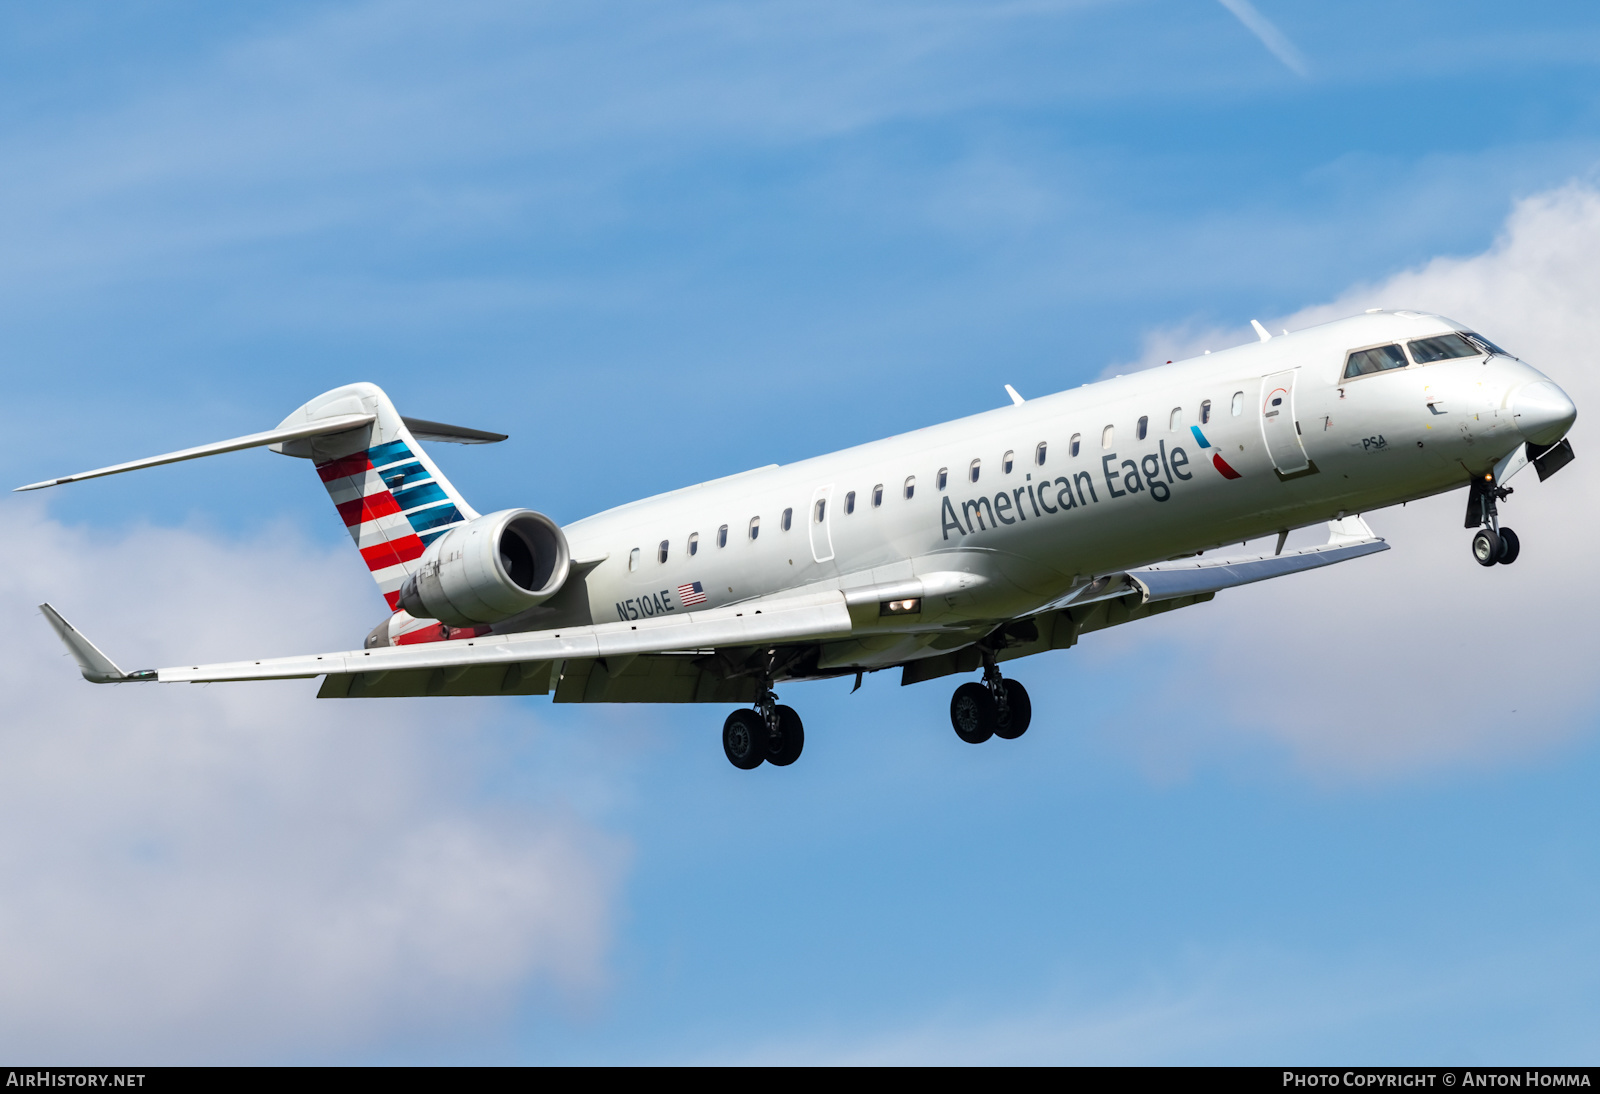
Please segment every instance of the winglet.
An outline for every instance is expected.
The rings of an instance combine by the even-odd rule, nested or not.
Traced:
[[[1013,405],[1020,405],[1026,400],[1009,384],[1005,384],[1004,387],[1012,401]]]
[[[154,673],[125,673],[80,632],[67,621],[47,602],[38,607],[65,644],[78,664],[85,679],[96,684],[134,680],[155,679]]]
[[[1260,342],[1265,342],[1270,341],[1273,337],[1258,320],[1252,319],[1251,324],[1258,336]]]

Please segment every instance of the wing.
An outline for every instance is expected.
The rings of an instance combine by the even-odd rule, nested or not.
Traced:
[[[486,693],[540,691],[541,675],[547,689],[551,667],[560,661],[600,659],[619,664],[642,655],[699,653],[721,647],[748,647],[780,642],[817,641],[849,635],[852,623],[844,593],[834,592],[777,598],[700,612],[679,612],[640,620],[422,644],[203,665],[189,665],[124,673],[48,605],[41,608],[72,651],[86,679],[96,682],[148,681],[193,683],[326,677],[324,695],[466,693],[453,688],[471,673],[474,686],[485,686],[493,676],[498,685]],[[362,688],[355,688],[355,677],[363,678]],[[422,690],[396,690],[402,684]]]

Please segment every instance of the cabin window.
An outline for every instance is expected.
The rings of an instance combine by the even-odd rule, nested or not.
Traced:
[[[1069,456],[1075,458],[1080,454],[1081,448],[1081,434],[1073,434],[1069,443]]]
[[[687,542],[687,553],[692,557],[697,554],[699,537],[698,533],[691,533]]]
[[[942,468],[938,470],[937,479],[937,489],[942,492],[946,489],[948,481],[948,468]]]
[[[669,540],[662,540],[658,547],[658,563],[663,564],[667,562],[669,550]]]
[[[1137,440],[1142,441],[1146,439],[1148,432],[1148,416],[1142,416],[1137,420],[1136,431]]]
[[[630,572],[637,571],[640,562],[641,552],[641,548],[635,548],[630,551],[628,567]]]
[[[760,520],[759,516],[755,516],[750,519],[748,530],[748,536],[751,541],[755,541],[759,537],[760,524]]]
[[[1200,422],[1202,425],[1209,424],[1211,413],[1211,401],[1208,399],[1203,401],[1200,406]]]
[[[723,525],[719,527],[717,535],[717,546],[721,548],[725,547],[727,543],[729,530],[728,525]]]
[[[1108,425],[1103,429],[1102,440],[1102,449],[1111,449],[1114,437],[1114,426]]]
[[[1043,466],[1046,461],[1047,447],[1046,442],[1041,442],[1036,446],[1035,459],[1036,466]]]
[[[904,484],[904,495],[905,499],[909,500],[913,498],[915,487],[915,475],[907,477]]]
[[[1002,469],[1003,473],[1007,474],[1011,473],[1014,467],[1014,452],[1008,450],[1004,455],[1002,461]]]
[[[883,498],[883,488],[882,484],[878,484],[873,488],[872,495],[872,504],[874,508],[881,506]]]
[[[1233,416],[1238,416],[1242,414],[1244,406],[1244,392],[1235,392],[1232,398],[1231,407],[1231,412]]]
[[[974,459],[969,466],[969,481],[975,483],[979,481],[981,466],[981,459]]]
[[[856,496],[856,492],[852,491],[847,493],[845,500],[845,511],[847,515],[853,514],[855,508]]]
[[[782,512],[781,523],[781,529],[786,532],[790,530],[792,525],[792,516],[793,512],[792,508],[787,508]]]
[[[823,523],[826,513],[826,508],[827,498],[817,499],[814,509],[814,523]]]
[[[1480,356],[1484,352],[1461,334],[1452,333],[1448,335],[1412,341],[1409,345],[1411,357],[1418,364],[1432,363],[1438,361]]]
[[[1386,345],[1364,350],[1356,351],[1349,354],[1343,376],[1347,379],[1405,367],[1408,362],[1399,345]]]
[[[1176,432],[1181,429],[1182,423],[1182,409],[1180,407],[1172,409],[1169,422],[1169,431]]]

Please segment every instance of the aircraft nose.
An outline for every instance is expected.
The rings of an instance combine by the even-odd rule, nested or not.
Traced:
[[[1553,444],[1564,436],[1575,420],[1577,411],[1570,397],[1553,382],[1542,380],[1527,384],[1515,392],[1510,403],[1517,429],[1528,441],[1541,445]]]

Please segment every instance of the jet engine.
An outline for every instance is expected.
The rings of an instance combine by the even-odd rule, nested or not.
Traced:
[[[436,619],[453,627],[499,622],[546,601],[562,588],[570,570],[570,552],[563,532],[549,517],[527,509],[513,509],[487,514],[447,531],[427,547],[415,571],[406,578],[400,589],[400,606],[415,617]]]

